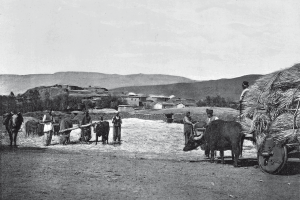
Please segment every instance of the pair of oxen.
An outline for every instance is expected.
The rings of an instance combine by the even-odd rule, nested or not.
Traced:
[[[100,121],[102,122],[94,123],[86,127],[82,127],[81,130],[81,136],[79,140],[82,142],[89,142],[89,141],[91,138],[91,126],[93,126],[96,134],[96,145],[98,142],[98,137],[102,137],[102,142],[103,144],[108,143],[109,127],[109,122],[105,121]],[[57,131],[61,133],[60,143],[64,145],[70,143],[70,134],[72,130],[73,126],[72,120],[69,118],[65,118],[60,121],[59,131]]]
[[[81,128],[81,134],[80,141],[83,142],[88,142],[91,138],[91,131],[90,127],[92,125],[97,136],[96,139],[96,145],[98,141],[98,137],[102,137],[102,142],[103,144],[108,143],[109,126],[109,122],[103,121],[101,122],[95,123],[90,125],[90,126],[84,127]],[[70,143],[70,136],[71,130],[68,130],[73,128],[73,123],[70,117],[66,117],[62,119],[61,118],[59,125],[54,125],[54,134],[56,134],[60,133],[61,137],[60,138],[60,143],[64,145]],[[26,134],[28,137],[30,133],[37,134],[40,136],[43,135],[43,125],[38,122],[31,120],[32,121],[27,121],[25,125],[26,129]]]
[[[102,137],[102,143],[104,144],[108,144],[108,140],[109,134],[110,129],[109,122],[105,121],[102,121],[92,124],[93,128],[94,126],[94,131],[96,135],[96,146],[98,142],[98,137]],[[85,127],[87,128],[81,128],[82,133],[81,136],[80,140],[83,142],[88,142],[91,138],[91,132],[90,127]]]
[[[233,121],[215,120],[210,123],[202,134],[195,136],[191,136],[188,142],[183,149],[183,151],[190,151],[195,149],[200,146],[202,150],[208,150],[210,153],[210,161],[214,163],[215,150],[220,151],[221,163],[225,164],[224,163],[224,150],[232,150],[232,158],[234,162],[234,166],[238,168],[238,157],[242,154],[243,142],[245,138],[242,128],[241,124],[237,122]],[[204,127],[205,123],[198,122],[194,127],[195,129]]]

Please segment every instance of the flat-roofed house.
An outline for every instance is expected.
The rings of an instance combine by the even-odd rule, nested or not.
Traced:
[[[142,103],[146,102],[146,100],[147,96],[140,94],[129,93],[125,98],[125,99],[129,105],[137,107],[143,106],[144,104]]]

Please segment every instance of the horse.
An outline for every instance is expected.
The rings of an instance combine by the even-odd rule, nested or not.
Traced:
[[[24,121],[21,113],[20,112],[17,114],[10,114],[6,115],[6,119],[4,119],[4,123],[3,123],[5,126],[7,131],[8,131],[10,139],[10,145],[11,147],[13,142],[14,142],[14,146],[18,146],[16,144],[16,140],[19,129],[20,129],[23,122]]]

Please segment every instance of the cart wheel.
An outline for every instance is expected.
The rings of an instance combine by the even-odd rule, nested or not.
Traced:
[[[267,138],[265,141],[263,146],[257,155],[258,157],[258,162],[261,169],[265,172],[272,174],[276,174],[280,172],[282,170],[286,163],[288,158],[287,155],[287,150],[286,146],[282,146],[282,147],[275,144],[272,138]]]

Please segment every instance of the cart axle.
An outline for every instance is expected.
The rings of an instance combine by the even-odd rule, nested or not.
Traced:
[[[272,155],[275,153],[271,152],[263,152],[262,151],[261,156],[266,157],[274,156]]]

